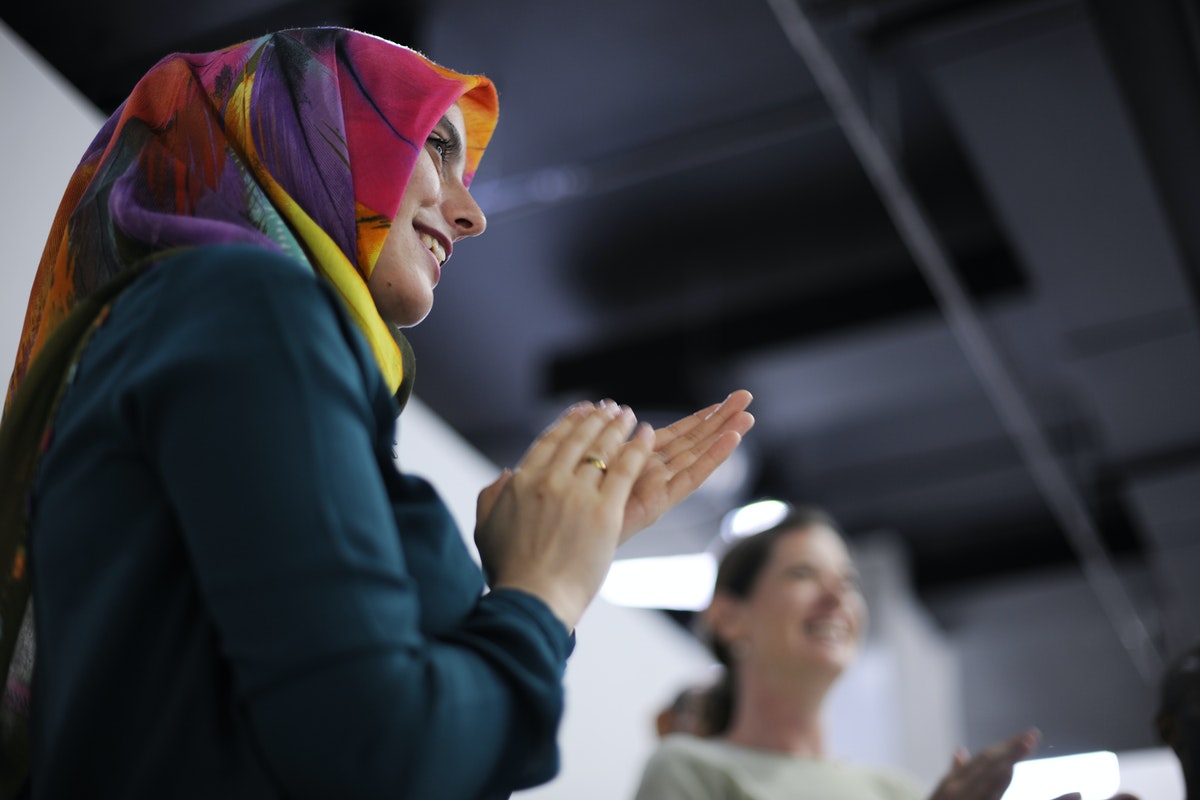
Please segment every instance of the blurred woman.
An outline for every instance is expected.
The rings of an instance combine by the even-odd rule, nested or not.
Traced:
[[[867,627],[867,610],[853,559],[833,518],[818,509],[792,508],[783,520],[762,532],[733,543],[721,558],[712,601],[704,616],[710,633],[710,646],[725,668],[723,682],[709,694],[705,725],[711,735],[704,738],[682,735],[666,736],[647,763],[636,797],[642,800],[918,800],[925,795],[905,774],[851,764],[830,757],[825,749],[822,710],[831,688],[857,656]],[[1029,729],[970,758],[964,751],[954,755],[951,768],[932,794],[933,800],[998,800],[1011,782],[1013,764],[1032,753],[1039,734]]]

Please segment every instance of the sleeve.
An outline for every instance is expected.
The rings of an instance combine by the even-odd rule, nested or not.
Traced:
[[[723,780],[720,771],[697,757],[672,744],[672,739],[668,738],[649,758],[644,769],[634,800],[730,800],[738,796],[728,784],[728,779]]]
[[[421,633],[417,580],[437,578],[409,573],[377,452],[392,434],[379,429],[392,415],[377,413],[390,400],[363,341],[356,336],[332,292],[289,260],[247,248],[224,248],[221,257],[182,256],[158,269],[173,271],[155,310],[159,335],[149,343],[131,414],[173,506],[228,669],[239,711],[249,723],[264,761],[290,797],[409,797],[470,798],[507,795],[511,790],[547,780],[557,771],[556,731],[562,708],[562,673],[573,640],[539,599],[511,590],[469,600],[471,610],[455,629],[436,639]],[[439,504],[404,519],[445,517]]]

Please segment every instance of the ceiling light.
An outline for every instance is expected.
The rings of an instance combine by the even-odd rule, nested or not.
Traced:
[[[752,535],[768,529],[782,520],[790,510],[789,504],[783,501],[767,499],[754,502],[735,509],[725,515],[721,524],[721,536],[727,541]]]
[[[616,605],[647,608],[698,611],[705,609],[711,599],[717,566],[714,556],[708,552],[682,555],[621,559],[614,561],[600,590],[601,597]]]

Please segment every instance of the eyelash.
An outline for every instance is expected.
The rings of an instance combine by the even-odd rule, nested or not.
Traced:
[[[454,154],[457,148],[451,140],[442,137],[432,133],[427,139],[427,144],[432,144],[440,159],[444,162],[452,155]]]

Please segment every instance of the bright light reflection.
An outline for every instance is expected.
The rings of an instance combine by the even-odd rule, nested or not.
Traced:
[[[788,504],[778,500],[764,500],[740,507],[728,513],[722,522],[722,536],[728,540],[745,537],[766,530],[784,518],[790,509]]]
[[[618,605],[635,607],[699,611],[707,607],[711,597],[717,567],[715,559],[709,552],[683,555],[621,559],[613,562],[606,579],[599,592],[605,600]]]
[[[1118,791],[1120,782],[1118,759],[1114,753],[1105,751],[1023,761],[1016,765],[1012,782],[1001,800],[1046,800],[1073,792],[1079,792],[1084,800],[1107,800]]]

